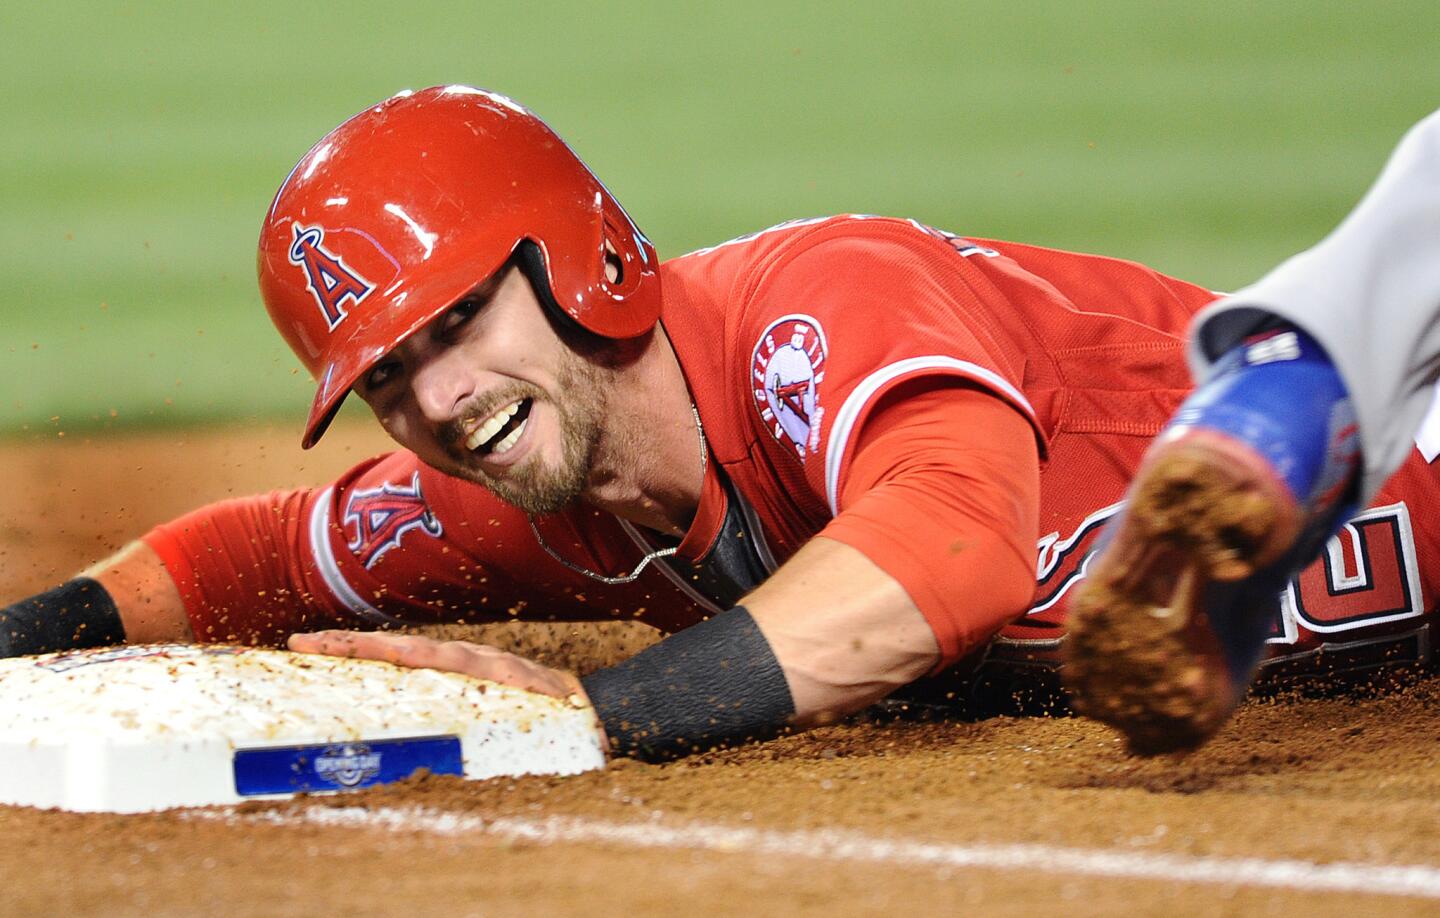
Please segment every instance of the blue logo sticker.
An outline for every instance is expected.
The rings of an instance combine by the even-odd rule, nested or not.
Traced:
[[[459,737],[443,736],[329,744],[244,749],[236,752],[233,762],[236,792],[242,796],[342,790],[388,783],[404,779],[422,768],[436,774],[463,775],[463,762]]]

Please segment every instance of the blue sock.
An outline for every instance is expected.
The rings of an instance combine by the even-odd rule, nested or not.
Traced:
[[[1172,421],[1172,427],[1198,427],[1218,431],[1249,445],[1266,459],[1326,538],[1353,510],[1353,485],[1359,465],[1360,447],[1355,415],[1345,384],[1323,348],[1309,334],[1286,322],[1247,338],[1216,361],[1209,376],[1185,402]]]

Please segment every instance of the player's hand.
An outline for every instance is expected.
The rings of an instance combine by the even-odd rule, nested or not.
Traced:
[[[551,668],[492,646],[460,641],[438,641],[421,636],[334,630],[290,635],[287,644],[291,651],[377,660],[414,668],[427,668],[463,674],[558,698],[576,697],[588,707],[591,703],[578,677],[568,672]],[[610,744],[597,713],[594,724],[600,736],[602,751],[609,756]]]
[[[377,660],[414,668],[429,668],[463,674],[558,698],[577,696],[588,704],[588,699],[578,677],[570,673],[548,667],[492,646],[460,641],[438,641],[421,636],[333,630],[294,634],[288,640],[288,649],[298,652]]]

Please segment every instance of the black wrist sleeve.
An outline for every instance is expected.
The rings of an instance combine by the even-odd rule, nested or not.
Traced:
[[[793,699],[779,663],[750,613],[739,605],[707,621],[677,633],[616,666],[597,671],[581,681],[606,730],[614,754],[650,760],[662,760],[720,746],[770,737],[783,728],[795,712]]]
[[[101,646],[122,643],[126,637],[118,610],[112,598],[101,584],[89,578],[76,578],[48,591],[18,602],[0,611],[0,658]]]

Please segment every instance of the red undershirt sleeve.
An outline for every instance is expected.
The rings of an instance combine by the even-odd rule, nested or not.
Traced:
[[[941,667],[948,665],[993,636],[1006,623],[1025,611],[1034,593],[1039,495],[1039,458],[1034,426],[1018,410],[982,388],[951,378],[927,376],[900,383],[880,397],[871,408],[853,442],[848,473],[837,489],[839,512],[820,534],[860,550],[902,585],[934,631],[941,650]]]
[[[142,540],[158,554],[179,591],[196,639],[202,642],[236,642],[250,644],[280,644],[291,633],[341,625],[348,621],[345,612],[319,580],[304,544],[304,534],[309,511],[319,494],[309,488],[222,501],[199,509],[151,530]]]

